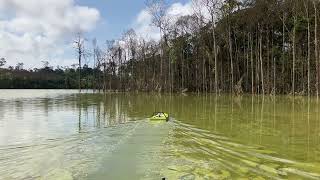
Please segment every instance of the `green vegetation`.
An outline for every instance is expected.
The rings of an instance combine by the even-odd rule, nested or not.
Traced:
[[[164,0],[151,0],[146,3],[150,13],[153,17],[153,24],[158,27],[161,33],[161,38],[159,42],[145,40],[137,37],[133,30],[129,30],[119,41],[108,41],[106,48],[102,50],[94,39],[94,49],[91,56],[94,60],[94,69],[86,68],[68,68],[63,71],[53,69],[49,76],[43,76],[44,72],[19,70],[2,70],[0,88],[45,88],[49,87],[64,88],[71,88],[82,87],[108,90],[131,91],[129,90],[177,92],[185,91],[200,92],[221,92],[263,94],[286,94],[319,95],[320,77],[319,16],[320,2],[315,0],[248,0],[244,1],[232,0],[194,0],[195,15],[184,16],[175,21],[166,17],[166,6]],[[85,55],[84,42],[80,36],[76,40],[79,64]]]
[[[15,68],[11,67],[4,69],[0,69],[0,89],[78,89],[78,84],[77,80],[78,76],[77,69],[75,68],[67,68],[63,69],[58,67],[59,68],[53,69],[52,67],[46,66],[42,68],[38,69],[27,70],[23,69],[23,63],[19,63]],[[83,78],[82,81],[82,88],[92,88],[92,82],[93,80],[92,75],[94,70],[85,65],[82,69]]]

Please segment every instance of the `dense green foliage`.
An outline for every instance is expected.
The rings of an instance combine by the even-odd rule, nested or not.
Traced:
[[[70,69],[70,68],[63,70],[59,68],[55,69],[50,68],[45,66],[45,68],[30,70],[7,68],[9,69],[0,69],[0,89],[78,89],[77,79],[78,75],[76,69]],[[82,81],[82,88],[92,88],[92,75],[93,69],[89,68],[85,68],[82,70],[84,75]]]

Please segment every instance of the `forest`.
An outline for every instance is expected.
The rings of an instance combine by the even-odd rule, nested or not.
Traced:
[[[320,84],[320,49],[319,44],[320,34],[319,27],[320,1],[314,0],[193,0],[194,14],[177,18],[168,17],[166,13],[168,7],[165,0],[147,0],[146,4],[148,11],[152,17],[152,26],[158,27],[160,34],[160,40],[149,40],[137,36],[133,29],[127,30],[120,39],[105,41],[104,45],[100,47],[97,39],[88,42],[82,34],[77,34],[74,44],[77,55],[77,66],[62,68],[50,68],[46,62],[42,69],[23,70],[23,63],[19,63],[16,67],[2,68],[6,62],[5,57],[0,59],[0,88],[85,88],[103,91],[183,92],[226,93],[241,94],[245,93],[258,94],[282,94],[319,96]],[[85,59],[92,59],[94,66],[90,67],[85,63]],[[93,48],[85,49],[85,43],[91,43]]]

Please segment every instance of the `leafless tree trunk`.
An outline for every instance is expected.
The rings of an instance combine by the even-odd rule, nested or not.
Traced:
[[[310,96],[310,67],[311,51],[311,38],[310,25],[309,8],[309,1],[305,2],[304,3],[305,8],[306,12],[307,18],[307,23],[308,39],[308,47],[307,64],[307,80],[308,78],[307,83],[308,83],[307,86],[307,94],[309,98]]]
[[[211,56],[211,60],[214,56],[214,73],[215,91],[216,95],[218,92],[218,75],[217,58],[217,48],[216,41],[215,28],[215,24],[216,12],[218,8],[219,2],[218,0],[202,0],[204,4],[210,15],[211,31],[213,42],[213,46]],[[211,80],[210,82],[210,91],[211,89]]]
[[[247,43],[247,46],[245,51],[246,55],[246,85],[249,85],[249,61],[250,45],[250,35],[251,34],[247,33],[247,38],[244,38],[244,43]],[[248,42],[245,42],[246,41]]]
[[[92,44],[93,42],[92,46],[93,44],[93,62],[94,60],[93,65],[93,75],[92,84],[93,90],[95,93],[96,88],[97,90],[96,83],[96,68],[97,58],[98,60],[97,55],[97,40],[95,39],[93,39]]]
[[[251,60],[251,86],[252,96],[254,93],[254,64],[253,60],[254,62],[253,53],[253,39],[251,34],[250,39],[251,39],[250,48],[251,54],[250,52]]]
[[[81,36],[81,33],[78,33],[76,40],[74,42],[78,57],[78,63],[79,67],[78,74],[78,82],[79,92],[81,92],[81,67],[82,57],[84,53],[84,40]]]
[[[266,60],[267,64],[266,71],[266,83],[265,83],[267,94],[270,94],[270,70],[271,72],[270,67],[270,48],[268,47],[270,47],[269,43],[270,45],[269,34],[269,27],[267,30],[267,37],[266,35],[267,43],[267,50],[266,55],[267,53],[266,57],[267,55]]]
[[[294,23],[292,44],[293,48],[292,47],[293,51],[293,55],[292,70],[292,95],[295,96],[295,70],[296,54],[296,29],[297,17],[298,16],[294,15]]]
[[[259,44],[258,29],[256,33],[257,34],[256,39],[256,49],[255,47],[256,51],[255,49],[256,53],[256,81],[257,89],[257,93],[260,94],[260,62],[259,51],[260,47],[259,46],[260,42]]]
[[[217,96],[218,92],[218,88],[219,90],[218,83],[218,73],[217,58],[217,50],[216,43],[215,30],[215,26],[213,21],[213,17],[212,20],[212,32],[214,47],[213,46],[214,62],[215,65],[214,66],[215,82],[215,93]]]
[[[103,90],[105,93],[107,88],[106,85],[107,87],[106,81],[107,83],[107,74],[106,70],[107,72],[106,67],[107,63],[105,61],[103,64],[103,73],[104,79],[104,83],[103,87],[104,86]],[[109,81],[110,87],[110,91],[111,89],[111,75]]]
[[[234,89],[234,73],[232,72],[234,72],[233,68],[234,70],[233,65],[233,59],[232,44],[231,30],[230,23],[228,28],[229,40],[229,52],[230,60],[231,76],[231,91],[233,95]]]
[[[182,47],[181,54],[181,89],[184,90],[184,60],[185,62],[184,55],[184,51]]]
[[[285,61],[284,63],[285,57],[284,58],[285,54],[285,14],[283,11],[282,26],[282,73],[284,73],[285,69]]]
[[[314,39],[315,47],[315,56],[316,72],[316,91],[317,99],[319,99],[319,88],[320,84],[319,79],[320,79],[319,74],[320,74],[319,69],[320,68],[319,65],[320,64],[319,60],[318,43],[318,23],[317,18],[318,14],[316,0],[313,1],[313,2],[315,14],[315,41]]]
[[[207,89],[206,76],[205,62],[205,58],[206,57],[202,56],[202,80],[203,90],[202,91],[207,93]]]
[[[311,35],[310,28],[310,24],[309,11],[308,13],[308,18],[307,16],[308,26],[308,63],[307,61],[308,65],[307,63],[308,75],[308,96],[310,96],[310,90],[311,92],[310,85],[310,67],[311,51]]]
[[[264,79],[263,63],[262,52],[262,33],[260,33],[259,42],[259,50],[260,64],[261,68],[260,66],[261,78],[261,87],[263,96],[265,94]]]
[[[122,80],[123,82],[122,78],[123,74],[121,67],[123,63],[122,62],[122,47],[121,49],[120,44],[118,48],[117,47],[117,51],[118,63],[119,63],[118,68],[119,79],[118,90],[121,91],[123,90],[123,85]],[[125,53],[124,52],[125,56],[125,60],[126,62],[126,58],[127,58]]]
[[[165,36],[165,29],[166,29],[168,25],[168,21],[166,17],[166,12],[167,8],[165,0],[147,0],[146,3],[147,6],[150,14],[151,14],[152,18],[152,22],[154,26],[158,27],[160,32],[160,74],[158,82],[160,86],[160,90],[161,88],[162,90],[161,83],[163,80],[163,56],[165,49],[163,46],[164,42],[163,41],[163,36]]]
[[[273,73],[273,86],[272,91],[273,95],[276,95],[276,58],[274,57],[274,53],[272,49],[271,57],[272,61]],[[274,41],[273,38],[274,38],[272,34],[272,40],[271,45],[272,43],[271,47],[275,46],[274,45]],[[272,31],[274,31],[273,28]]]

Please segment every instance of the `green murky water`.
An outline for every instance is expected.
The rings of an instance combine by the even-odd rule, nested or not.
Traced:
[[[160,179],[164,177],[171,179],[320,179],[320,103],[314,98],[293,98],[285,96],[272,97],[252,96],[235,97],[224,95],[217,97],[213,95],[192,95],[184,96],[180,95],[130,94],[94,94],[89,92],[80,94],[75,91],[67,90],[0,90],[0,179]],[[172,121],[167,123],[150,123],[147,118],[155,111],[168,111],[172,117]]]

